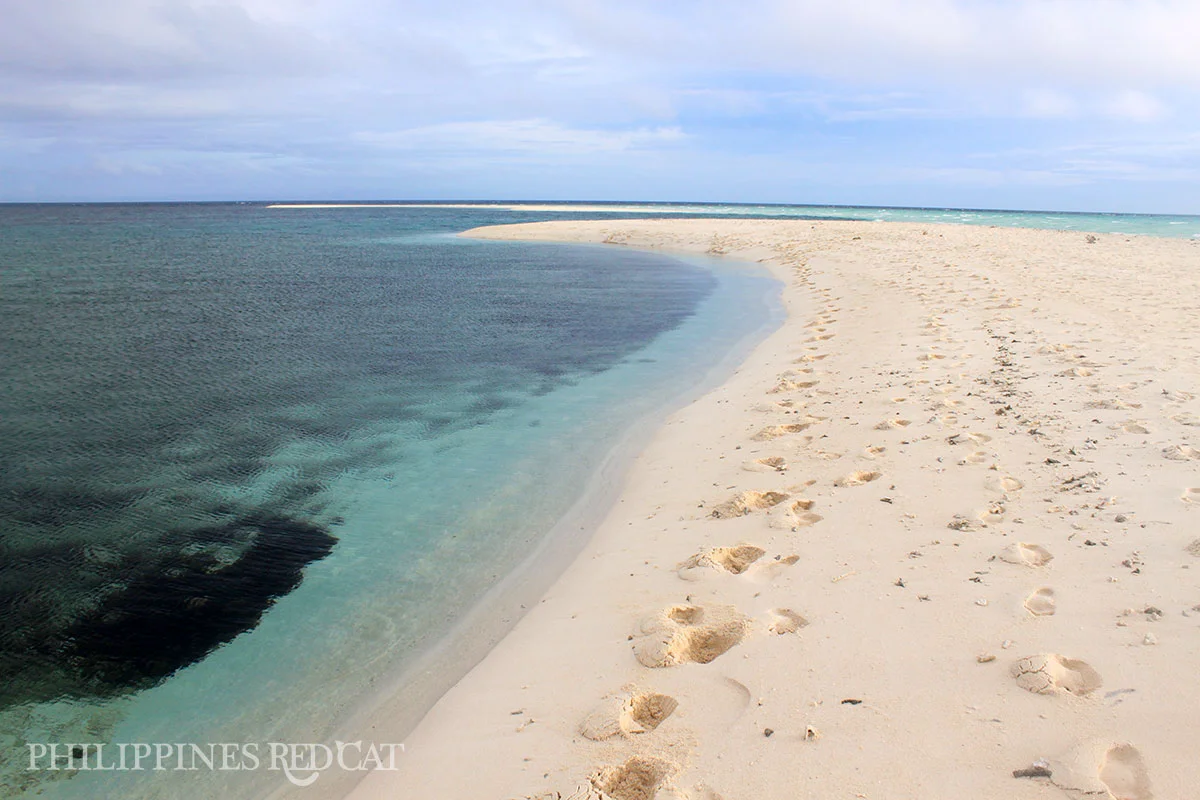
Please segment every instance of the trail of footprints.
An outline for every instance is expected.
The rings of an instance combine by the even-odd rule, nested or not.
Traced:
[[[673,603],[646,616],[630,637],[633,658],[650,671],[688,664],[712,664],[758,630],[770,636],[798,635],[810,621],[788,606],[771,609],[766,620],[754,620],[730,605],[704,605],[688,602]],[[1016,777],[1046,778],[1066,791],[1124,800],[1153,800],[1148,775],[1139,750],[1127,743],[1091,741],[1056,760],[1013,771]],[[719,794],[702,785],[685,790],[673,784],[682,766],[654,755],[633,754],[622,763],[601,767],[572,795],[548,793],[528,800],[646,800],[669,797],[678,800],[722,800]],[[628,686],[601,701],[579,726],[579,733],[587,740],[639,739],[667,723],[684,701],[637,686]],[[1084,660],[1056,653],[1036,653],[1013,660],[1007,671],[1015,686],[1035,694],[1086,697],[1104,685],[1101,675]],[[686,582],[721,573],[768,582],[799,561],[798,554],[768,556],[765,549],[749,542],[703,549],[678,564],[677,575]],[[813,481],[805,485],[741,491],[713,506],[706,514],[717,521],[764,513],[796,531],[823,521],[814,500],[799,496]],[[801,417],[765,426],[748,438],[755,443],[790,441],[828,420],[802,411],[806,404],[794,395],[810,393],[822,384],[810,366],[785,372],[767,392],[778,412]],[[1022,480],[1003,474],[987,476],[983,488],[995,496],[972,520],[952,520],[948,527],[964,529],[1004,519],[1007,501],[1024,487]],[[829,331],[838,310],[826,293],[826,310],[806,326],[812,334],[802,341],[807,348],[793,363],[813,366],[829,356],[817,349],[836,335]],[[1044,545],[1018,540],[999,550],[992,558],[1033,572],[1043,570],[1055,557]],[[947,446],[970,448],[957,464],[987,464],[989,434],[964,431],[944,437]],[[1030,591],[1020,605],[1033,618],[1055,616],[1058,598],[1053,587],[1041,586]],[[952,382],[928,390],[941,398],[934,407],[938,424],[957,424],[954,408],[962,403],[949,395],[957,388]],[[781,475],[791,466],[785,455],[767,455],[745,463],[746,471]],[[881,479],[881,469],[859,469],[833,480],[834,487],[850,489]],[[940,314],[929,315],[921,333],[953,345]],[[903,434],[914,422],[897,414],[872,426],[875,431]],[[1200,450],[1180,443],[1163,449],[1165,459],[1200,460]],[[916,357],[923,370],[946,361],[946,354],[935,345]],[[1092,367],[1076,364],[1060,375],[1076,378],[1091,377]],[[1200,504],[1200,487],[1183,489],[1182,502]],[[862,452],[862,458],[876,459],[886,451],[886,446],[871,445]],[[1183,425],[1200,426],[1200,420],[1189,413],[1174,417]],[[994,291],[989,297],[999,310],[1013,306]],[[1134,421],[1123,426],[1126,433],[1147,433],[1145,427]],[[818,449],[807,453],[810,458],[832,457]],[[810,446],[814,437],[805,435],[798,443]],[[982,664],[995,659],[989,655],[978,658]],[[905,403],[909,398],[899,395],[893,402]],[[1200,557],[1199,538],[1192,545]]]

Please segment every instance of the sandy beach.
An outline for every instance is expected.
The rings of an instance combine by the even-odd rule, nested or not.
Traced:
[[[788,798],[1182,798],[1193,796],[1200,779],[1195,743],[1200,727],[1200,434],[1200,242],[1109,234],[893,223],[674,219],[540,223],[476,229],[467,236],[602,244],[719,255],[764,265],[782,280],[788,318],[725,384],[672,416],[629,468],[622,491],[582,554],[496,648],[446,695],[407,738],[400,772],[370,774],[349,796],[414,800],[549,798],[726,800]]]

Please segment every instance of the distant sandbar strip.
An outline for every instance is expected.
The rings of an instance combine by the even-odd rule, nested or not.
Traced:
[[[559,204],[489,204],[389,203],[350,203],[340,204],[330,203],[328,204],[271,204],[266,207],[270,209],[329,209],[352,208],[431,208],[454,209],[486,209],[532,211],[575,211],[592,213],[597,212],[643,212],[689,214],[696,214],[699,210],[694,207],[668,207],[653,205],[624,205],[620,206]]]

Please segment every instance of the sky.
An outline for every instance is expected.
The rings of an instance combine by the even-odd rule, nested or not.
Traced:
[[[382,0],[0,0],[0,201],[423,199],[643,200],[918,206],[1200,214],[1200,1],[1169,0]]]

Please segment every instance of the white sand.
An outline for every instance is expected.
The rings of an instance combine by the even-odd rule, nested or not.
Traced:
[[[506,638],[438,703],[407,740],[402,772],[371,774],[351,796],[412,800],[546,797],[677,798],[1046,798],[1057,797],[1188,798],[1200,787],[1200,543],[1200,336],[1200,243],[1139,237],[977,227],[800,221],[653,220],[544,223],[477,230],[473,236],[611,243],[668,250],[719,252],[765,262],[785,280],[789,319],[725,385],[673,416],[632,466],[623,494],[583,554]],[[1052,777],[1013,777],[1039,760]]]

